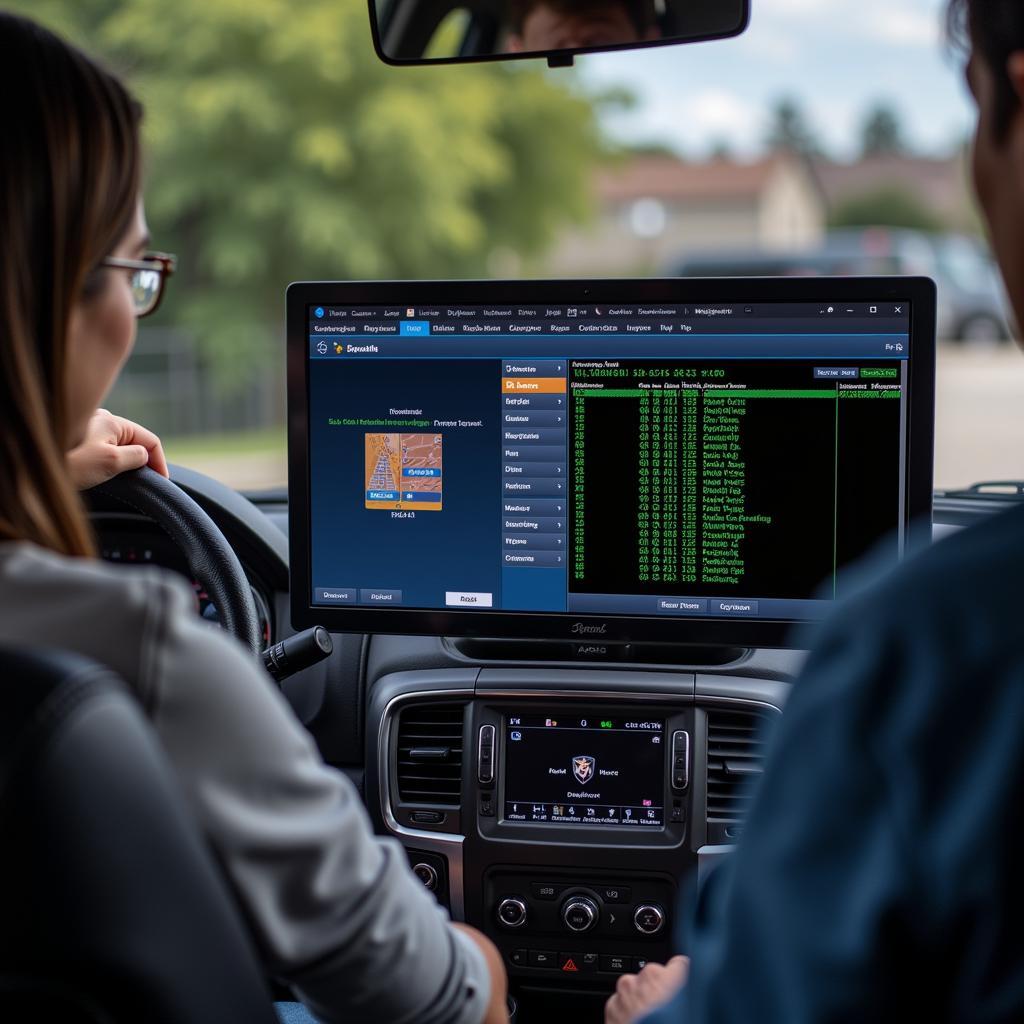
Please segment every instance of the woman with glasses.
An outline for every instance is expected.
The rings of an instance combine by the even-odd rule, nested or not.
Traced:
[[[72,480],[79,491],[94,487],[123,472],[148,465],[162,475],[168,476],[168,468],[160,440],[153,432],[138,424],[99,408],[91,418],[81,442],[67,454],[67,466]],[[143,253],[138,259],[108,256],[101,261],[98,270],[125,271],[129,285],[133,314],[136,319],[152,314],[160,306],[167,280],[175,272],[176,258],[168,253]],[[143,251],[148,240],[148,234],[137,245]]]
[[[156,310],[175,261],[167,255],[150,254],[140,190],[139,109],[119,81],[50,33],[24,19],[0,13],[0,226],[0,630],[0,643],[66,648],[111,667],[136,693],[179,777],[184,793],[242,906],[268,974],[284,979],[323,1021],[492,1024],[506,1019],[504,967],[494,946],[476,930],[450,924],[413,874],[398,843],[376,839],[356,790],[342,774],[323,765],[315,746],[267,675],[234,640],[200,622],[188,583],[159,569],[111,566],[101,562],[77,489],[144,463],[167,473],[159,440],[143,428],[98,409],[133,347],[137,318]]]

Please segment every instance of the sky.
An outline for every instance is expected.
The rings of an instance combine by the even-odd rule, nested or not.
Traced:
[[[751,24],[744,36],[726,41],[589,56],[576,62],[582,82],[593,88],[626,87],[639,101],[630,111],[605,115],[605,127],[614,138],[631,143],[663,142],[689,156],[702,156],[719,143],[725,142],[740,156],[754,157],[761,148],[773,103],[782,95],[796,98],[828,151],[842,160],[855,157],[864,113],[879,101],[890,102],[902,119],[907,140],[921,152],[946,155],[969,134],[972,114],[959,59],[951,55],[943,37],[945,0],[752,0]]]

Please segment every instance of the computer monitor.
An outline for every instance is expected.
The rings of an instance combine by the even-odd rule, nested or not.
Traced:
[[[822,618],[844,593],[844,568],[868,555],[896,564],[908,548],[912,523],[930,517],[932,479],[935,289],[927,278],[854,279],[297,283],[287,291],[292,619],[297,628],[319,623],[337,631],[753,645],[784,645],[794,624]]]

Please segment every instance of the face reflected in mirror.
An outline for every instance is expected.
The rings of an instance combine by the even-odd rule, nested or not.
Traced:
[[[658,39],[660,34],[650,6],[645,0],[511,0],[510,32],[505,46],[508,53],[521,53],[578,49],[636,43]]]

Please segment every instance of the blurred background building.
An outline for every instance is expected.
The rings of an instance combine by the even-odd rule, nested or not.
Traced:
[[[746,164],[721,157],[693,163],[670,154],[641,154],[625,158],[616,167],[596,171],[592,186],[598,209],[593,223],[584,228],[569,228],[558,241],[546,266],[554,276],[629,276],[662,272],[683,254],[704,251],[742,249],[754,252],[802,252],[823,243],[827,218],[826,200],[809,162],[796,154],[778,153]]]

